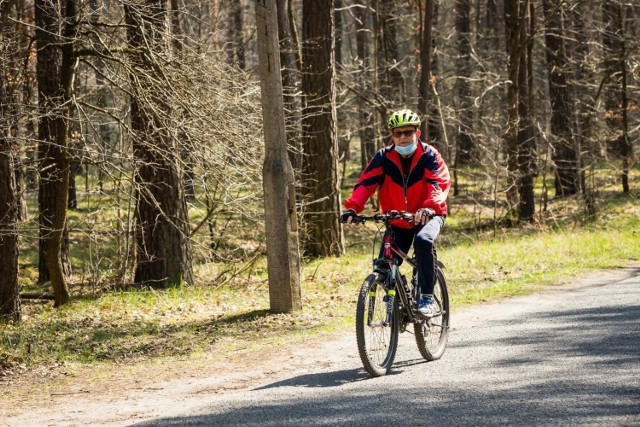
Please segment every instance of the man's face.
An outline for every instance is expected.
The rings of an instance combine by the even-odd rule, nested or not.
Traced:
[[[406,127],[401,127],[391,130],[391,134],[394,144],[401,146],[406,146],[412,144],[417,141],[417,136],[416,132],[417,128],[414,126],[404,126]]]

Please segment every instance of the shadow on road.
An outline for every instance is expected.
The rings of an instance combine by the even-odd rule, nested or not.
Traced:
[[[282,387],[305,387],[309,388],[326,387],[334,387],[367,379],[369,376],[363,369],[351,369],[332,372],[325,372],[310,374],[306,374],[302,375],[256,388],[255,390],[260,390],[277,388]]]
[[[373,378],[363,369],[350,369],[331,372],[324,372],[301,375],[281,381],[276,382],[254,389],[261,390],[283,387],[294,387],[317,388],[336,387]],[[421,359],[413,359],[411,360],[406,360],[395,363],[392,370],[387,376],[392,376],[401,374],[405,371],[401,368],[422,363],[426,363],[426,361]]]
[[[396,424],[413,425],[508,425],[529,426],[552,425],[640,425],[640,304],[615,305],[612,292],[636,292],[637,286],[619,290],[610,287],[601,295],[602,307],[529,312],[498,322],[490,322],[469,333],[464,342],[454,342],[442,360],[428,364],[429,370],[415,370],[420,360],[399,361],[390,377],[365,382],[369,377],[361,368],[303,375],[269,384],[244,394],[213,402],[211,407],[201,409],[201,414],[155,420],[139,426],[363,426]],[[433,375],[420,383],[416,379],[416,373]],[[405,372],[410,373],[399,381],[393,378]]]

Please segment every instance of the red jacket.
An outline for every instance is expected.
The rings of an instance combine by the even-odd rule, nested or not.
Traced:
[[[414,213],[420,208],[431,208],[439,215],[447,215],[447,209],[446,200],[450,186],[450,179],[448,168],[438,151],[430,145],[419,141],[417,148],[411,159],[410,172],[405,177],[399,155],[393,144],[378,151],[365,169],[354,187],[351,197],[345,200],[344,205],[347,209],[353,209],[358,213],[362,211],[368,199],[379,189],[378,194],[381,211],[394,210]],[[410,228],[413,226],[403,221],[397,221],[393,225],[402,228]]]

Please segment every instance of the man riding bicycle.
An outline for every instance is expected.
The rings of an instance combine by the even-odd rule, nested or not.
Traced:
[[[393,144],[377,152],[366,167],[355,186],[351,195],[344,203],[346,210],[341,213],[341,222],[350,224],[354,216],[363,210],[368,199],[378,190],[379,203],[382,212],[393,210],[415,213],[413,225],[399,219],[392,226],[394,233],[393,240],[396,246],[406,253],[413,244],[418,270],[418,280],[421,291],[421,297],[418,304],[418,311],[426,317],[436,316],[438,310],[433,298],[436,256],[434,242],[443,227],[447,211],[446,200],[450,186],[450,178],[448,168],[438,151],[432,146],[420,140],[420,118],[412,110],[404,109],[394,112],[389,118],[387,124]]]

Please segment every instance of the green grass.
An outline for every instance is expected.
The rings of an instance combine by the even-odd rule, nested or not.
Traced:
[[[304,339],[315,334],[352,328],[359,286],[371,269],[372,247],[375,225],[345,228],[347,253],[344,257],[306,261],[302,271],[303,311],[290,314],[269,314],[269,297],[265,259],[261,257],[251,264],[229,264],[220,259],[196,264],[198,283],[162,291],[119,287],[103,287],[94,292],[73,288],[74,301],[70,304],[54,310],[48,302],[23,301],[23,322],[0,325],[0,369],[10,370],[17,366],[35,367],[81,363],[131,364],[136,362],[181,357],[222,357],[227,354]],[[454,199],[455,214],[448,218],[439,242],[439,258],[444,262],[454,311],[468,304],[476,304],[529,293],[566,282],[588,271],[620,267],[640,259],[640,205],[637,193],[622,195],[606,185],[599,195],[597,220],[585,223],[578,198],[550,200],[547,211],[532,224],[511,228],[498,228],[487,224],[492,215],[476,201],[465,203]],[[21,254],[21,278],[23,284],[33,281],[33,250]],[[72,214],[73,221],[84,222],[93,221],[102,227],[110,225],[81,211]],[[95,247],[113,244],[84,233],[84,243],[92,240]],[[236,239],[238,247],[257,243],[245,237]],[[89,251],[74,253],[79,261],[88,262]],[[96,250],[94,254],[102,256],[105,269],[110,261],[104,253]],[[480,200],[481,195],[470,191],[466,198]],[[638,174],[635,170],[634,188],[638,187]]]
[[[507,238],[493,242],[482,242],[472,245],[458,246],[445,251],[443,257],[447,263],[447,276],[453,285],[453,303],[470,303],[535,291],[547,285],[563,283],[578,274],[591,270],[622,267],[634,260],[640,260],[639,233],[631,228],[620,230],[603,228],[589,230],[571,231],[555,231],[533,236],[526,236],[515,239]]]

